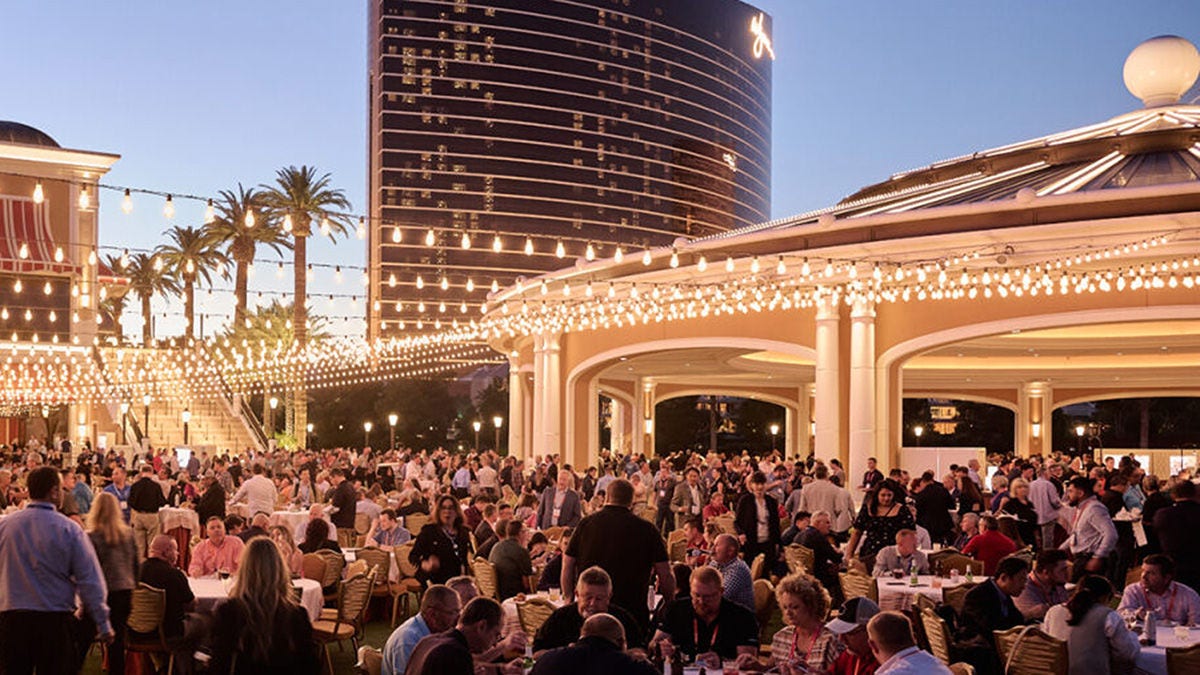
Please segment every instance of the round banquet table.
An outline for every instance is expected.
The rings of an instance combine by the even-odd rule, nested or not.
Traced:
[[[961,575],[955,580],[944,578],[939,579],[940,587],[934,587],[934,575],[918,575],[918,583],[915,587],[911,585],[911,577],[907,577],[897,580],[890,577],[876,579],[880,609],[888,610],[905,611],[910,609],[917,595],[923,595],[939,603],[942,602],[944,589],[957,587],[966,583],[965,576]],[[973,577],[972,583],[978,584],[985,581],[990,577],[980,575]]]
[[[197,609],[210,613],[215,611],[216,606],[228,598],[227,585],[232,586],[232,581],[225,581],[214,578],[189,578],[188,583],[194,595]],[[292,581],[293,586],[301,590],[301,603],[307,612],[311,621],[316,621],[319,617],[323,602],[323,594],[319,582],[309,579],[299,578]]]
[[[161,532],[175,539],[178,546],[179,553],[176,564],[179,569],[186,571],[190,563],[191,548],[190,543],[192,536],[201,536],[201,526],[197,513],[194,509],[163,507],[158,512]]]
[[[1191,646],[1200,642],[1200,628],[1189,628],[1188,633],[1188,638],[1182,641],[1175,637],[1173,627],[1159,626],[1156,632],[1156,646],[1142,646],[1141,650],[1136,662],[1136,671],[1149,675],[1167,675],[1166,656],[1166,648],[1179,648]]]
[[[297,545],[305,540],[305,532],[309,519],[309,511],[305,510],[299,511],[280,510],[272,513],[270,517],[270,525],[285,525],[292,531],[294,540]],[[323,519],[329,524],[329,531],[328,540],[337,541],[336,530],[327,513]]]
[[[502,635],[507,636],[521,629],[517,606],[516,597],[506,599],[501,604],[503,612],[502,625]],[[549,593],[537,593],[525,595],[526,600],[536,598],[548,601],[557,608],[564,606],[566,604],[560,592],[557,600],[551,598]]]

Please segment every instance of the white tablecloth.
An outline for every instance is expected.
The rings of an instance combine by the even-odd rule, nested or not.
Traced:
[[[226,581],[210,578],[188,578],[189,585],[196,599],[196,607],[203,611],[212,612],[218,604],[228,598],[227,585],[232,586],[232,581]],[[323,603],[323,594],[318,581],[301,578],[292,580],[293,586],[300,588],[302,592],[301,601],[311,620],[315,621],[319,616]]]
[[[1167,671],[1166,662],[1166,649],[1187,647],[1200,642],[1200,628],[1190,628],[1187,641],[1180,641],[1174,636],[1174,627],[1158,627],[1156,634],[1156,646],[1143,646],[1136,663],[1138,671],[1152,675],[1166,675]]]
[[[903,611],[910,609],[916,595],[923,595],[937,602],[941,602],[943,597],[943,589],[952,588],[966,583],[965,576],[960,575],[954,582],[947,578],[939,579],[940,585],[935,588],[933,575],[919,575],[917,586],[912,586],[910,576],[897,580],[890,577],[876,579],[877,585],[880,609]],[[973,578],[973,583],[980,583],[987,580],[987,576],[977,576]]]
[[[502,604],[503,613],[502,630],[502,635],[506,636],[521,629],[516,601],[515,597],[505,600]],[[548,601],[556,607],[561,607],[566,604],[560,593],[557,600],[552,599],[548,593],[536,593],[538,594],[527,595],[526,599],[538,598]]]
[[[175,528],[184,528],[189,530],[195,535],[201,534],[201,526],[197,513],[194,509],[163,507],[158,512],[161,530],[166,533]]]
[[[309,519],[309,511],[274,511],[270,517],[270,525],[285,525],[291,529],[295,542],[298,544],[304,541],[305,533]],[[329,525],[329,531],[328,540],[337,541],[336,529],[327,514],[324,519]]]

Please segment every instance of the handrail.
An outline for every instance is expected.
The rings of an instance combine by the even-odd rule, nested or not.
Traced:
[[[213,373],[221,389],[221,398],[231,413],[240,421],[250,434],[259,452],[266,452],[269,448],[269,441],[258,421],[257,417],[245,398],[236,394],[229,386],[224,377],[218,369],[212,368]],[[206,348],[202,345],[197,347],[204,355],[206,364],[212,362],[211,356]]]

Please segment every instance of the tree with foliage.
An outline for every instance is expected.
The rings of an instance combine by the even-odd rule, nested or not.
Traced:
[[[142,253],[137,253],[131,257],[129,263],[122,271],[130,279],[130,291],[139,296],[143,323],[143,346],[152,346],[152,320],[151,301],[155,295],[178,295],[181,289],[177,279],[168,273],[160,258]]]
[[[213,244],[202,229],[194,227],[176,226],[165,232],[170,242],[159,246],[154,253],[163,260],[167,270],[182,280],[186,323],[185,337],[190,340],[194,337],[195,299],[195,286],[198,281],[211,285],[212,274],[218,267],[228,263],[228,257]]]
[[[213,221],[204,226],[204,233],[209,243],[216,248],[224,248],[226,256],[233,261],[235,268],[235,301],[234,324],[242,324],[246,316],[249,268],[253,263],[259,245],[269,247],[279,254],[292,248],[291,236],[279,227],[279,219],[266,209],[262,193],[254,188],[246,189],[239,182],[235,191],[220,190]]]

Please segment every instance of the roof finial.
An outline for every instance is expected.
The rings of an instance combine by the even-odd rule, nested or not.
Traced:
[[[1146,108],[1178,104],[1181,96],[1189,90],[1200,75],[1200,53],[1190,41],[1179,36],[1165,35],[1152,38],[1141,43],[1132,51],[1125,61],[1123,74],[1126,87],[1135,96],[1142,100]]]

